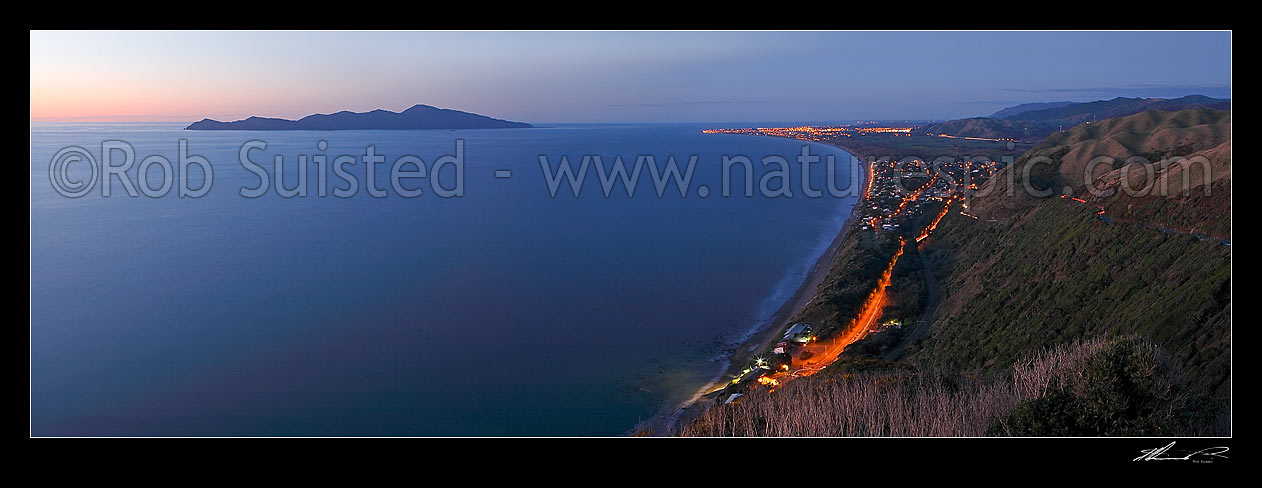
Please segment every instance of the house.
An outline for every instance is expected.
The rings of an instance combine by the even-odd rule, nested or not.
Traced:
[[[797,323],[790,327],[786,332],[783,339],[789,342],[804,343],[809,342],[813,330],[811,324],[801,323]]]

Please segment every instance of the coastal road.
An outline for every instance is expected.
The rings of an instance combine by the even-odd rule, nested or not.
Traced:
[[[888,301],[888,293],[887,288],[890,284],[893,269],[904,251],[905,239],[898,248],[878,281],[877,285],[861,309],[859,316],[843,335],[824,342],[805,345],[794,355],[793,362],[802,364],[800,368],[791,372],[791,376],[809,376],[835,362],[847,346],[865,337],[880,318],[884,308]],[[812,352],[811,356],[804,360],[800,358],[803,352]]]
[[[924,337],[928,330],[940,301],[940,290],[930,262],[924,252],[927,248],[928,240],[927,236],[918,244],[917,248],[922,267],[926,289],[926,301],[924,311],[917,321],[910,327],[905,336],[896,346],[882,355],[882,359],[891,360],[896,360],[905,354],[907,345]],[[922,225],[922,221],[927,214],[922,214],[917,220],[916,226]],[[949,203],[947,208],[949,212]]]

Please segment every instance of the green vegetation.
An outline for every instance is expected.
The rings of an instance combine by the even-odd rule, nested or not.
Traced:
[[[1107,345],[1081,359],[1077,374],[1062,377],[1060,382],[1047,388],[1043,395],[1024,401],[1011,413],[997,420],[987,431],[987,435],[1030,436],[1169,436],[1203,432],[1208,427],[1194,413],[1194,407],[1181,383],[1182,379],[1174,366],[1151,344],[1133,340],[1125,340]]]
[[[953,120],[931,125],[925,128],[926,132],[961,137],[1008,138],[1030,142],[1040,140],[1062,130],[1086,123],[1096,122],[1112,118],[1120,118],[1151,110],[1178,111],[1199,108],[1230,109],[1230,101],[1194,95],[1173,99],[1149,98],[1119,98],[1081,103],[1056,104],[1046,107],[1029,107],[1038,109],[1015,111],[1020,107],[1012,107],[1002,110],[991,117],[979,117]]]
[[[1230,109],[1230,100],[1212,98],[1199,95],[1191,95],[1173,99],[1151,98],[1132,98],[1118,97],[1114,99],[1072,104],[1063,106],[1022,112],[1010,116],[1003,120],[1038,124],[1070,126],[1078,124],[1112,118],[1119,118],[1151,110],[1178,111],[1196,108]]]
[[[1188,236],[1165,234],[1131,224],[1101,222],[1092,212],[1061,199],[1049,199],[1015,224],[989,223],[950,214],[934,236],[932,261],[943,276],[944,301],[925,340],[909,349],[911,361],[967,370],[1002,368],[1031,351],[1083,337],[1117,337],[1133,335],[1149,338],[1185,365],[1200,391],[1225,398],[1229,395],[1230,361],[1230,247]]]
[[[822,338],[828,338],[845,331],[845,327],[859,310],[877,284],[879,279],[899,245],[897,240],[874,236],[872,230],[864,231],[855,226],[847,234],[840,246],[827,275],[817,291],[814,301],[790,321],[812,323],[816,335]]]
[[[982,194],[967,202],[971,217],[955,211],[948,213],[922,251],[908,244],[892,274],[889,302],[880,321],[914,322],[925,309],[926,275],[919,253],[928,261],[941,295],[926,332],[911,334],[894,327],[874,334],[847,347],[842,359],[819,374],[787,383],[773,394],[756,390],[729,405],[709,410],[687,428],[686,435],[1067,436],[1143,436],[1230,435],[1231,367],[1230,112],[1199,109],[1176,112],[1151,111],[1081,126],[1053,135],[987,181]],[[815,323],[821,335],[836,333],[854,317],[898,243],[855,228],[850,228],[814,301],[795,320]],[[1085,185],[1108,189],[1134,173],[1143,175],[1138,182],[1171,188],[1167,193],[1088,196]],[[1071,188],[1085,199],[1029,196],[1008,175],[1029,174],[1035,188]],[[1120,159],[1142,154],[1147,163],[1114,162],[1093,173],[1084,172],[1089,160],[1102,155]],[[1178,157],[1202,156],[1209,173],[1196,173]],[[1034,156],[1049,156],[1053,164],[1030,165]],[[875,358],[900,353],[897,363]]]
[[[1042,124],[1036,124],[996,118],[978,117],[976,118],[959,119],[931,125],[925,128],[926,132],[934,134],[945,134],[958,137],[973,137],[993,139],[1011,139],[1024,141],[1039,140],[1056,130],[1056,126],[1048,127]]]
[[[907,360],[923,366],[987,374],[1000,371],[1032,352],[1083,338],[1142,337],[1170,355],[1182,368],[1183,391],[1193,405],[1185,414],[1214,419],[1230,417],[1231,248],[1220,241],[1195,237],[1188,230],[1230,238],[1230,112],[1191,110],[1177,113],[1149,112],[1073,129],[1054,136],[1017,160],[1006,172],[1022,171],[1034,155],[1050,156],[1056,163],[1031,167],[1035,185],[1083,187],[1081,160],[1103,154],[1118,158],[1130,151],[1146,154],[1162,170],[1172,166],[1156,161],[1176,154],[1175,149],[1207,156],[1216,172],[1208,196],[1202,180],[1189,179],[1188,195],[1114,195],[1082,203],[1060,198],[1034,198],[1020,192],[1008,197],[1002,189],[972,202],[981,220],[950,213],[940,225],[926,253],[939,278],[944,297],[926,337],[908,347]],[[1078,435],[1086,431],[1110,435],[1168,435],[1152,424],[1169,425],[1168,419],[1134,414],[1135,405],[1158,399],[1109,367],[1126,367],[1127,362],[1116,358],[1093,368],[1100,390],[1069,389],[1025,404],[1006,421],[1014,435]],[[1108,219],[1098,218],[1096,204],[1106,209]],[[1001,184],[1007,175],[1002,173],[991,180]],[[1098,176],[1107,183],[1116,172]]]

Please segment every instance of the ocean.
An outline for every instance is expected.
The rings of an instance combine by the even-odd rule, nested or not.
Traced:
[[[682,391],[695,391],[718,368],[724,350],[764,325],[793,293],[839,230],[855,201],[852,158],[841,149],[810,143],[811,154],[836,158],[835,184],[849,195],[810,197],[800,186],[802,141],[741,135],[703,134],[698,124],[596,124],[496,130],[291,132],[183,131],[183,124],[31,124],[31,298],[31,431],[36,436],[602,436],[620,435]],[[553,172],[563,155],[576,171],[584,155],[601,157],[602,164],[645,162],[630,198],[618,181],[606,197],[595,159],[583,178],[579,197]],[[648,159],[663,167],[672,155],[681,169],[696,155],[686,197],[669,183],[659,197]],[[746,197],[743,172],[729,184],[732,196],[722,196],[723,155],[750,157],[755,195]],[[207,180],[195,163],[165,187],[162,157],[178,173],[182,153],[212,166],[212,183],[202,197],[179,196]],[[760,181],[782,167],[759,163],[773,154],[788,160],[790,196],[766,196]],[[277,156],[285,188],[297,186],[299,165],[307,167],[307,196],[282,197],[275,189]],[[340,154],[361,159],[341,166],[359,187],[348,197],[334,195],[351,184],[331,164]],[[392,187],[390,165],[406,154],[420,159],[401,166],[402,187]],[[807,169],[813,188],[827,188],[824,162]],[[369,179],[363,156],[369,148],[386,159]],[[104,162],[121,166],[129,149],[134,163],[122,174],[109,174]],[[767,186],[774,194],[786,181],[770,178]],[[92,179],[91,158],[101,171]]]

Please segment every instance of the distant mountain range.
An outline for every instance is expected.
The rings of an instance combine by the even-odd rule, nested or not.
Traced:
[[[1026,103],[1011,107],[1005,108],[991,115],[990,118],[1005,118],[1020,113],[1053,108],[1057,108],[1073,104],[1078,102],[1066,101],[1058,102],[1042,102]]]
[[[960,137],[1007,138],[1033,142],[1039,141],[1051,134],[1080,124],[1109,118],[1127,116],[1150,110],[1176,111],[1195,108],[1230,110],[1230,99],[1219,99],[1198,95],[1190,95],[1174,99],[1152,98],[1119,98],[1089,102],[1051,102],[1029,103],[1006,108],[989,117],[980,117],[954,120],[928,126],[925,131],[935,134],[943,134]]]
[[[380,109],[361,113],[343,111],[331,114],[316,114],[293,120],[252,116],[246,119],[228,122],[205,119],[189,125],[185,130],[343,130],[426,130],[459,129],[527,128],[534,127],[528,123],[508,121],[456,110],[445,109],[419,104],[400,112],[394,112]]]
[[[1065,106],[1022,112],[1006,117],[1007,120],[1033,123],[1075,125],[1086,122],[1130,115],[1150,110],[1176,111],[1193,108],[1208,108],[1222,110],[1230,109],[1230,99],[1217,99],[1199,95],[1190,95],[1173,99],[1151,98],[1128,98],[1120,97],[1109,100],[1069,104]]]

